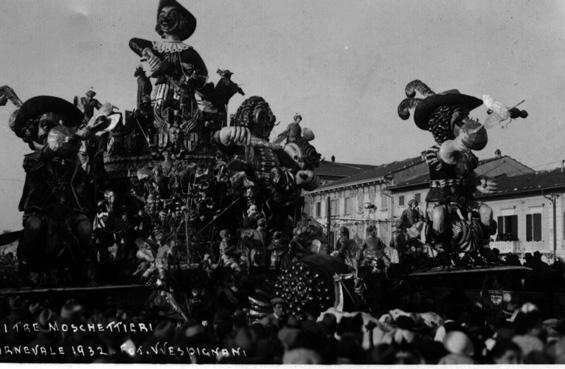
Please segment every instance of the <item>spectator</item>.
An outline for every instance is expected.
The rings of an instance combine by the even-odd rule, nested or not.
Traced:
[[[490,353],[490,355],[494,364],[518,364],[522,363],[521,355],[521,351],[520,347],[513,342],[508,340],[501,339],[496,342]]]

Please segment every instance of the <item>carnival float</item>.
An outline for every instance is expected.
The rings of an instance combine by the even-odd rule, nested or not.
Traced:
[[[208,67],[196,50],[185,42],[196,30],[196,17],[175,0],[159,0],[155,30],[160,40],[130,39],[129,46],[142,64],[133,72],[138,84],[136,108],[122,112],[110,103],[101,103],[92,89],[70,102],[55,96],[38,96],[22,101],[9,86],[0,87],[0,105],[11,101],[16,108],[10,119],[10,129],[33,151],[24,158],[26,177],[20,208],[23,214],[23,231],[19,233],[18,261],[20,282],[28,286],[109,286],[115,284],[141,284],[152,291],[151,303],[168,307],[171,314],[186,321],[195,310],[205,311],[212,303],[227,306],[240,294],[248,294],[251,314],[261,318],[275,294],[287,302],[289,311],[296,316],[315,315],[331,307],[371,310],[361,292],[355,272],[337,257],[319,254],[315,246],[325,239],[323,229],[303,215],[303,191],[314,190],[319,182],[315,172],[322,158],[311,142],[316,138],[312,130],[302,126],[299,114],[275,140],[270,138],[277,119],[265,97],[250,95],[230,116],[228,106],[233,95],[246,93],[232,78],[234,73],[223,67],[217,69],[218,81],[213,83]],[[397,108],[400,118],[408,119],[413,108],[416,127],[430,131],[437,145],[422,153],[430,169],[430,191],[427,199],[426,220],[415,225],[412,233],[431,249],[434,267],[465,267],[489,263],[488,240],[496,228],[490,207],[476,203],[472,194],[477,190],[485,192],[497,190],[493,181],[474,175],[478,158],[471,152],[486,147],[488,126],[528,115],[515,107],[508,108],[493,100],[475,98],[453,90],[437,94],[419,80],[406,85],[406,97]],[[469,118],[470,111],[485,103],[491,112],[485,124]]]

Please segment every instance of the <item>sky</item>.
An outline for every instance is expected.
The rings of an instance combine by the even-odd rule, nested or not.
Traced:
[[[219,79],[214,70],[228,68],[234,73],[232,79],[245,89],[246,97],[257,95],[266,98],[280,123],[273,135],[283,130],[297,112],[303,116],[303,126],[311,128],[317,136],[313,143],[326,159],[334,155],[339,162],[380,164],[416,156],[433,143],[431,133],[417,129],[412,120],[402,121],[397,114],[397,106],[404,97],[404,87],[411,80],[420,79],[436,92],[454,89],[479,97],[486,93],[510,106],[525,99],[521,107],[529,111],[528,119],[514,121],[505,128],[494,128],[489,131],[489,145],[477,154],[481,158],[491,157],[496,149],[538,170],[557,167],[565,157],[562,131],[565,127],[563,96],[565,82],[565,2],[537,0],[430,0],[422,1],[394,0],[179,0],[198,20],[196,31],[186,42],[198,51],[207,65],[213,82]],[[4,31],[0,46],[0,84],[12,86],[23,101],[37,95],[55,95],[69,100],[93,87],[102,102],[109,101],[123,110],[134,108],[137,88],[133,73],[140,60],[128,47],[129,38],[159,39],[154,29],[158,0],[1,0],[0,5],[0,22]],[[22,167],[23,155],[30,151],[8,128],[8,118],[14,107],[8,105],[0,110],[0,189],[0,229],[17,229],[22,222],[17,207],[25,174]],[[230,101],[229,110],[233,113],[245,97],[236,96]],[[472,115],[484,120],[485,107],[476,110]]]

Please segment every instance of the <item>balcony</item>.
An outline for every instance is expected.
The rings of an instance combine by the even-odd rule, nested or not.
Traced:
[[[534,241],[530,242],[524,242],[524,251],[522,252],[527,252],[532,253],[538,251],[541,253],[546,253],[553,252],[553,250],[552,246],[549,242],[539,241]]]
[[[508,253],[532,253],[538,251],[541,253],[549,253],[553,251],[550,245],[543,241],[531,241],[527,242],[517,241],[495,241],[490,243],[490,248],[497,248],[501,254]]]
[[[495,248],[499,250],[501,254],[510,253],[518,253],[522,252],[521,249],[521,242],[519,241],[495,241],[490,243],[490,247],[491,249]]]

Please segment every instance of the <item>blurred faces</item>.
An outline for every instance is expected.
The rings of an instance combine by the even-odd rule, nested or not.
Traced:
[[[495,364],[519,364],[522,362],[520,353],[514,350],[510,349],[504,352],[501,357],[495,358],[494,357]]]

